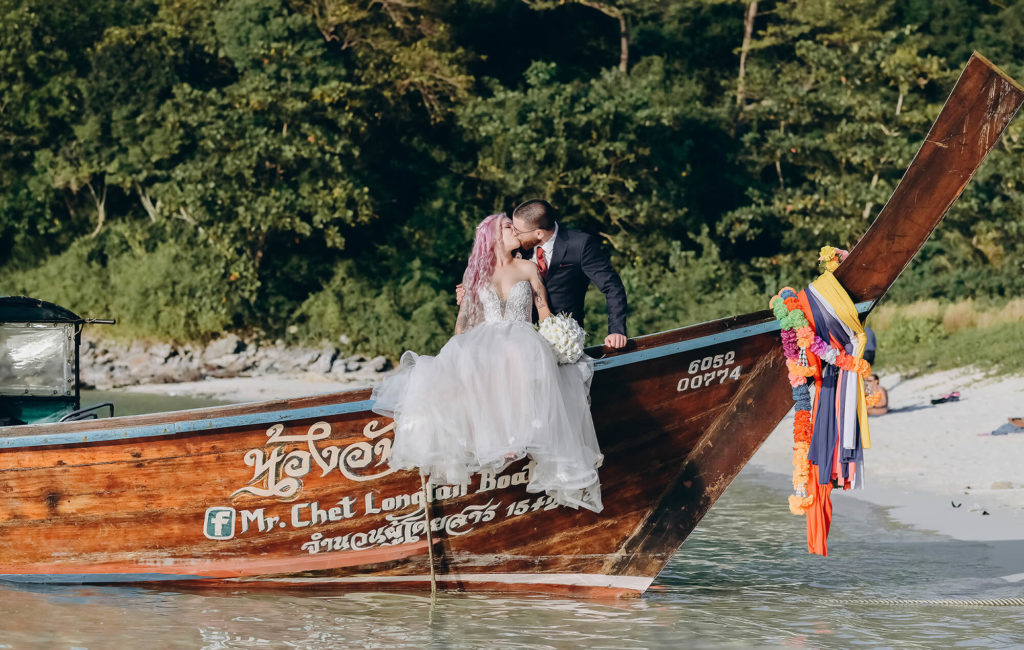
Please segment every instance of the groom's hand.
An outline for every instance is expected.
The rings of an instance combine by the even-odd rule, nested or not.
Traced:
[[[460,307],[465,295],[465,289],[464,284],[460,283],[456,285],[456,302]]]
[[[628,341],[627,337],[622,334],[614,334],[614,333],[607,336],[604,342],[605,347],[613,349],[620,349],[625,347]]]

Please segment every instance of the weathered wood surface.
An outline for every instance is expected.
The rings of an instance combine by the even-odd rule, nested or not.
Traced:
[[[96,582],[177,580],[179,585],[254,585],[389,589],[427,589],[430,572],[417,474],[391,471],[386,461],[390,443],[389,422],[359,406],[370,394],[361,390],[299,399],[104,420],[0,429],[0,575],[8,579]],[[441,487],[428,513],[435,525],[435,568],[442,588],[565,591],[581,594],[642,592],[791,406],[790,391],[770,314],[759,312],[632,340],[628,349],[599,358],[592,394],[595,423],[606,460],[601,472],[605,511],[600,514],[552,506],[545,496],[525,493],[525,460],[495,476],[478,477],[459,495]],[[837,274],[858,300],[880,299],[962,190],[1024,98],[1019,87],[977,56],[969,63],[915,161],[874,224]],[[263,418],[260,424],[204,427],[225,418]],[[332,415],[288,419],[289,411],[334,408]],[[200,430],[174,432],[183,423]],[[133,437],[144,426],[150,437]]]
[[[1020,107],[1024,89],[978,53],[974,52],[903,178],[871,226],[836,273],[837,278],[856,301],[880,299],[913,258],[974,175]]]
[[[429,570],[421,510],[414,501],[420,486],[417,474],[390,471],[385,461],[390,439],[386,419],[360,411],[348,415],[286,422],[277,444],[268,440],[267,425],[70,445],[0,449],[0,574],[93,574],[98,582],[126,579],[130,574],[205,577],[204,584],[217,580],[275,580],[274,585],[354,579],[371,573],[375,578],[411,576],[411,581],[371,582],[377,588],[424,586]],[[606,575],[623,541],[635,531],[678,471],[679,464],[741,384],[743,373],[775,346],[774,335],[767,332],[737,341],[718,343],[600,371],[592,391],[595,419],[606,462],[601,472],[606,509],[602,514],[552,507],[546,496],[526,494],[523,460],[496,477],[476,478],[463,495],[440,499],[431,505],[431,516],[446,523],[435,534],[438,573],[463,577],[446,581],[449,587],[479,588],[496,582],[466,582],[466,576],[551,574],[557,578],[547,588],[589,593],[592,586],[558,581],[557,575]],[[256,495],[238,491],[248,486],[267,491],[289,478],[287,460],[262,473],[246,457],[265,462],[279,445],[278,456],[310,450],[309,441],[299,441],[318,421],[329,424],[330,436],[313,442],[317,456],[337,458],[358,481],[333,468],[325,477],[316,461],[301,457],[311,471],[292,471],[303,484],[293,495]],[[238,513],[231,539],[207,539],[203,532],[208,508],[231,507]],[[6,437],[101,430],[93,423],[8,428]],[[265,411],[266,404],[164,414],[180,421]],[[370,540],[355,544],[329,541],[350,534],[360,535],[390,526],[402,543],[392,547]],[[365,390],[275,404],[278,412],[322,403],[359,401]],[[108,430],[159,423],[153,415],[106,420]],[[339,520],[307,525],[313,516],[312,502],[322,513],[336,507]],[[716,328],[704,325],[675,333],[676,342]],[[360,445],[371,450],[370,463],[356,463]],[[539,588],[521,580],[503,584],[512,588]],[[708,368],[689,374],[689,364],[703,361]],[[243,511],[253,519],[242,533]],[[387,516],[414,518],[395,525]],[[655,576],[625,572],[620,575],[651,579]],[[612,582],[601,591],[623,591]],[[688,388],[698,375],[702,386]],[[388,503],[405,504],[388,512]],[[505,480],[520,484],[497,487]]]

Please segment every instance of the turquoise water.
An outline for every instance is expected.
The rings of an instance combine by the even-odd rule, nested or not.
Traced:
[[[1024,647],[1024,607],[858,602],[867,599],[943,600],[1024,598],[1024,580],[1011,581],[1024,571],[1024,542],[964,542],[904,528],[888,518],[882,508],[837,495],[829,558],[807,555],[802,520],[789,514],[786,499],[788,477],[747,469],[730,487],[642,599],[612,601],[578,600],[538,596],[440,595],[432,606],[429,597],[406,594],[306,592],[277,593],[236,591],[180,592],[134,588],[0,586],[0,648],[161,648],[510,647],[559,648],[579,646],[601,648],[644,647]],[[209,404],[187,400],[159,398],[149,406],[166,409]]]
[[[82,408],[105,402],[114,402],[116,416],[120,416],[187,409],[226,404],[227,402],[191,397],[182,397],[153,394],[110,391],[85,390],[81,392]],[[105,410],[102,415],[107,415]]]

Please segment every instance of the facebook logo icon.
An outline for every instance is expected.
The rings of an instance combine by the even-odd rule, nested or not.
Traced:
[[[206,538],[217,540],[225,540],[233,538],[235,530],[235,523],[236,513],[233,507],[212,507],[207,509],[205,518],[204,533]]]

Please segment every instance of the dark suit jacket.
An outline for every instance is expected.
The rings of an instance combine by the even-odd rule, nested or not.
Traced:
[[[552,254],[548,262],[548,271],[544,282],[548,292],[550,307],[553,314],[567,312],[583,327],[584,299],[589,283],[593,282],[606,296],[609,318],[609,333],[627,334],[626,326],[627,306],[626,294],[621,279],[602,250],[596,237],[585,233],[564,228],[560,223]]]

